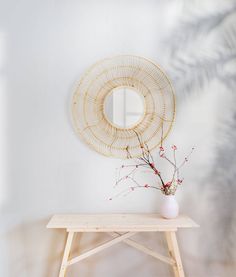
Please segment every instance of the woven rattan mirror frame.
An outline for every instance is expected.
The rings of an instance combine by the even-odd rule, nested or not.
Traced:
[[[172,126],[175,116],[175,101],[174,90],[168,77],[158,65],[151,61],[143,57],[127,55],[121,55],[100,61],[94,65],[84,74],[76,88],[73,96],[72,107],[72,113],[74,126],[76,131],[79,135],[91,148],[104,155],[120,158],[128,158],[139,157],[142,153],[141,144],[145,143],[150,150],[156,148],[167,136]],[[114,89],[123,86],[130,87],[140,92],[145,100],[145,113],[140,122],[131,128],[119,128],[108,121],[104,115],[104,101],[107,95]]]

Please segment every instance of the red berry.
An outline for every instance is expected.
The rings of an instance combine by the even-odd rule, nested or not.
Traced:
[[[155,170],[154,174],[158,175],[159,174],[161,173],[157,170]]]
[[[171,181],[167,183],[163,186],[166,187],[170,187],[172,183]]]

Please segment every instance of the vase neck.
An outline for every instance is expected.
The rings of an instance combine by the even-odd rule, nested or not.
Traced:
[[[175,195],[166,195],[164,196],[170,198],[174,199],[175,197]]]

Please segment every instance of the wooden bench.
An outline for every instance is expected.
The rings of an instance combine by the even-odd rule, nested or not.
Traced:
[[[186,216],[182,215],[179,216],[175,219],[165,219],[156,214],[62,214],[60,215],[54,215],[48,223],[47,228],[56,228],[65,229],[68,233],[59,275],[59,277],[64,277],[67,267],[120,242],[123,242],[155,258],[172,266],[173,268],[175,277],[184,277],[184,272],[181,259],[178,245],[176,237],[176,233],[179,228],[186,228],[199,227],[193,220]],[[88,251],[79,255],[79,256],[69,259],[70,252],[74,235],[77,232],[106,232],[113,238],[108,241],[95,247]],[[166,239],[170,257],[164,256],[150,249],[129,238],[139,232],[164,232]]]

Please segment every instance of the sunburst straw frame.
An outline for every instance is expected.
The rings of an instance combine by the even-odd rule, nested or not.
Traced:
[[[172,126],[175,116],[175,98],[173,88],[169,79],[160,67],[153,62],[143,57],[126,55],[122,55],[102,60],[94,65],[84,74],[75,90],[72,105],[72,113],[75,130],[84,141],[93,149],[106,156],[110,156],[124,159],[127,158],[139,157],[143,154],[140,145],[140,139],[147,145],[150,150],[155,149],[168,134]],[[107,95],[116,88],[124,86],[136,90],[143,96],[145,109],[142,119],[135,125],[130,128],[120,128],[108,121],[104,113],[104,102]]]

